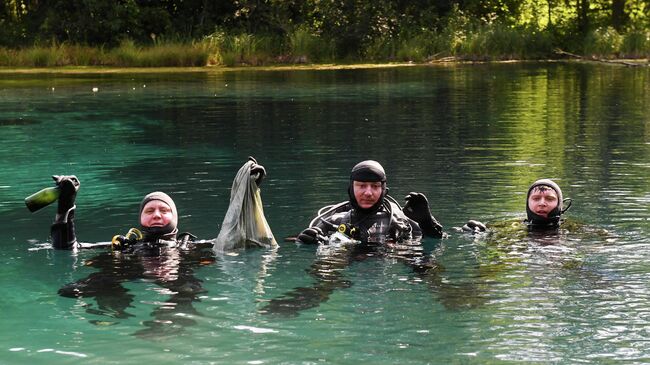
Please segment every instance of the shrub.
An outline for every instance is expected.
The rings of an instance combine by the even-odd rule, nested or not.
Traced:
[[[634,29],[623,36],[623,40],[621,46],[621,57],[639,58],[650,57],[650,31],[639,29]]]
[[[602,57],[617,56],[622,44],[623,38],[613,27],[607,27],[605,28],[599,28],[588,33],[583,42],[583,54],[586,56]]]

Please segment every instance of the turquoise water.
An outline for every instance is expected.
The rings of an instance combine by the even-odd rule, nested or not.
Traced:
[[[173,74],[35,75],[0,75],[0,202],[1,222],[0,278],[3,288],[0,363],[14,364],[121,363],[349,364],[498,363],[646,363],[650,361],[650,206],[650,73],[648,69],[553,63],[399,68],[368,70],[201,72]],[[127,319],[91,312],[98,305],[92,298],[72,299],[57,295],[58,288],[98,271],[88,264],[106,251],[53,251],[46,246],[54,207],[32,214],[25,207],[22,198],[51,183],[52,174],[77,174],[82,184],[77,200],[77,234],[83,242],[105,241],[135,225],[140,197],[153,190],[164,190],[174,197],[180,213],[180,228],[203,238],[215,238],[227,207],[232,178],[250,154],[269,171],[261,190],[267,219],[281,246],[277,251],[253,250],[222,256],[194,267],[193,277],[201,280],[204,291],[189,311],[169,306],[171,293],[145,278],[124,283],[133,298]],[[394,255],[376,255],[336,268],[344,284],[334,288],[313,307],[290,315],[262,313],[270,301],[318,283],[308,271],[317,263],[314,247],[297,246],[282,239],[297,234],[321,206],[345,200],[349,168],[363,159],[378,159],[388,171],[390,194],[401,200],[411,190],[425,193],[450,238],[424,240],[425,255],[438,268],[422,276]],[[588,228],[552,237],[530,237],[496,240],[459,234],[452,229],[472,217],[490,223],[523,216],[526,187],[541,176],[555,179],[574,203],[567,216]],[[172,328],[161,322],[161,332],[138,335],[165,303],[171,316],[188,325]]]

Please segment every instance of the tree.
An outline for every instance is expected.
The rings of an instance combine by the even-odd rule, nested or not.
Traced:
[[[576,4],[578,17],[577,20],[578,32],[583,35],[587,33],[589,29],[590,22],[589,21],[589,0],[577,0]]]
[[[612,5],[611,24],[617,31],[621,32],[629,19],[625,11],[626,0],[612,0]]]

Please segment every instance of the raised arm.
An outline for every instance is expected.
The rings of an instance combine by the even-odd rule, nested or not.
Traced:
[[[62,176],[57,175],[52,176],[60,190],[60,195],[58,199],[58,204],[57,211],[54,222],[51,227],[51,238],[54,249],[72,249],[77,242],[75,233],[74,216],[76,195],[80,187],[80,183],[76,176],[72,175],[68,176]]]

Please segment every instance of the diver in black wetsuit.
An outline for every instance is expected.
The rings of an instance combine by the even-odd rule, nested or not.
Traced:
[[[397,241],[419,238],[423,235],[434,237],[442,237],[442,227],[434,217],[430,214],[428,202],[425,196],[420,193],[410,193],[406,198],[406,203],[403,210],[394,199],[387,195],[386,175],[382,166],[376,161],[368,160],[361,162],[354,166],[351,172],[348,190],[349,201],[322,208],[315,219],[310,223],[310,227],[301,232],[296,241],[308,244],[319,244],[325,242],[332,232],[337,231],[342,224],[349,229],[345,232],[353,238],[365,242],[384,242],[388,240]]]
[[[281,297],[272,299],[260,311],[264,314],[297,315],[299,311],[319,306],[322,302],[327,301],[333,290],[350,287],[351,283],[345,279],[343,271],[349,267],[351,263],[365,260],[372,257],[386,257],[404,262],[432,288],[440,288],[441,284],[439,273],[442,269],[430,256],[426,255],[420,241],[422,234],[434,237],[442,237],[442,227],[430,213],[427,199],[423,194],[411,193],[407,196],[404,209],[387,195],[386,176],[384,169],[378,162],[369,160],[358,163],[352,170],[348,189],[349,201],[322,208],[316,218],[311,222],[310,227],[301,232],[296,242],[310,244],[319,244],[317,258],[308,271],[317,280],[313,286],[295,288]],[[337,245],[327,238],[336,231],[346,234],[358,243]]]
[[[52,246],[57,249],[72,249],[111,246],[113,250],[101,253],[87,261],[86,265],[99,270],[78,281],[63,286],[59,291],[60,296],[75,298],[96,298],[97,310],[88,305],[87,312],[118,318],[125,318],[133,316],[126,311],[135,297],[121,284],[128,281],[146,280],[168,290],[171,294],[168,300],[152,312],[153,319],[142,323],[147,327],[135,334],[144,337],[164,335],[177,332],[195,323],[191,317],[179,314],[197,315],[192,303],[199,300],[198,295],[204,291],[201,280],[193,275],[196,268],[214,262],[213,240],[197,240],[189,233],[177,234],[178,215],[174,201],[164,192],[154,192],[145,196],[140,205],[140,229],[131,229],[126,236],[115,236],[111,243],[85,244],[77,241],[74,227],[75,200],[80,184],[76,176],[54,176],[60,193],[55,221],[51,228]],[[258,175],[256,184],[260,184],[265,175],[264,166],[254,164],[250,176]],[[96,321],[93,323],[104,323],[107,321]]]

